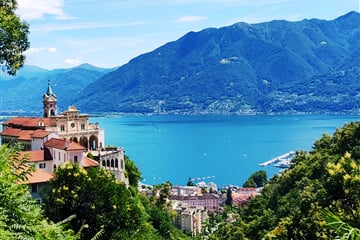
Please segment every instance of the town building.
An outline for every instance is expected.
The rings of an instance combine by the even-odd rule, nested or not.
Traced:
[[[200,187],[194,186],[172,186],[171,190],[171,194],[169,195],[186,196],[192,196],[201,195],[202,193],[202,189]]]
[[[71,106],[60,114],[58,116],[57,97],[52,90],[49,80],[47,90],[43,96],[43,117],[15,117],[3,122],[0,134],[1,144],[6,144],[11,145],[17,143],[21,145],[23,151],[22,154],[28,156],[30,163],[35,166],[35,172],[28,178],[27,182],[34,198],[39,199],[40,197],[39,193],[45,187],[47,183],[52,177],[52,173],[62,164],[69,162],[79,163],[83,168],[100,166],[112,172],[118,180],[126,182],[125,175],[124,149],[120,147],[105,148],[104,138],[104,130],[100,128],[98,123],[89,123],[89,115],[81,113],[75,106]],[[95,159],[89,159],[88,154]]]
[[[257,195],[258,194],[258,190],[255,188],[239,188],[235,190],[237,191],[232,192],[232,196],[233,204],[239,206],[239,207],[243,206],[247,203],[249,199]]]
[[[206,208],[205,207],[199,206],[190,206],[187,204],[183,202],[179,201],[172,201],[172,209],[176,211],[175,224],[178,228],[182,229],[183,231],[191,233],[192,236],[195,236],[199,234],[203,231],[203,225],[208,217]]]
[[[169,200],[175,200],[180,201],[191,206],[201,206],[206,208],[209,213],[211,213],[219,211],[220,203],[220,197],[218,194],[212,193],[202,193],[204,194],[191,196],[187,195],[173,195],[169,197]]]

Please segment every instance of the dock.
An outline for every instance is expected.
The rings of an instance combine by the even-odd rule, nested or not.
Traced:
[[[259,166],[267,166],[271,164],[279,162],[293,157],[295,153],[294,151],[290,151],[282,155],[278,156],[263,163],[260,163]]]

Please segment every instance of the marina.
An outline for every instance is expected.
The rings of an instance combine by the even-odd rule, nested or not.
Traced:
[[[263,166],[264,167],[275,163],[275,167],[285,168],[289,166],[292,159],[295,155],[295,151],[290,151],[282,155],[276,157],[265,162],[259,164],[259,166]]]

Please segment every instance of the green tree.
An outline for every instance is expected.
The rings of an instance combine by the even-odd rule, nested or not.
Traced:
[[[267,182],[267,176],[266,171],[262,170],[261,170],[252,174],[248,179],[243,185],[245,187],[263,187]]]
[[[227,188],[226,197],[227,195],[226,199],[225,204],[229,206],[232,206],[233,204],[232,191],[230,187]]]
[[[353,227],[341,220],[339,217],[332,213],[326,210],[322,209],[321,213],[324,217],[326,221],[328,226],[334,230],[337,234],[336,240],[337,239],[359,240],[360,238],[360,229],[358,228]]]
[[[101,168],[90,168],[86,170],[76,164],[67,163],[57,169],[54,179],[51,182],[52,189],[44,195],[45,210],[48,217],[54,221],[59,221],[71,215],[75,215],[77,217],[71,221],[71,228],[77,231],[83,226],[87,226],[82,232],[83,239],[89,239],[100,231],[104,231],[99,238],[103,239],[110,239],[114,236],[130,236],[134,237],[138,234],[143,234],[145,229],[149,229],[146,225],[146,215],[139,199],[134,198],[123,182],[117,181],[113,175],[108,171]]]
[[[63,239],[70,240],[79,238],[72,230],[65,230],[64,225],[65,222],[54,224],[49,222],[45,219],[39,204],[36,203],[31,197],[26,184],[21,183],[26,180],[26,176],[32,173],[32,168],[28,166],[27,158],[22,158],[19,152],[20,146],[16,145],[10,149],[5,145],[0,146],[0,147],[0,239],[49,239]]]
[[[28,41],[28,32],[29,34],[28,26],[25,22],[20,20],[20,19],[15,13],[17,6],[17,0],[0,0],[0,64],[8,74],[14,75],[19,68],[23,66],[25,59],[24,52],[29,48],[30,44]]]
[[[195,185],[191,177],[190,176],[187,182],[187,186],[195,186]]]
[[[135,187],[137,188],[139,181],[142,180],[141,173],[138,168],[135,164],[129,157],[125,155],[125,174],[129,181],[130,186]]]
[[[243,185],[244,188],[256,188],[257,186],[253,178],[249,178]]]

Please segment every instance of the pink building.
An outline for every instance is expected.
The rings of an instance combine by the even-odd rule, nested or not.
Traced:
[[[220,203],[220,199],[219,195],[212,193],[203,193],[205,194],[194,196],[182,196],[176,195],[170,196],[169,200],[175,200],[180,201],[189,205],[190,206],[202,206],[206,208],[208,212],[215,212],[219,210]]]
[[[240,207],[241,206],[245,205],[250,198],[255,196],[257,193],[257,189],[255,188],[238,188],[235,193],[234,191],[232,194],[233,203]]]

